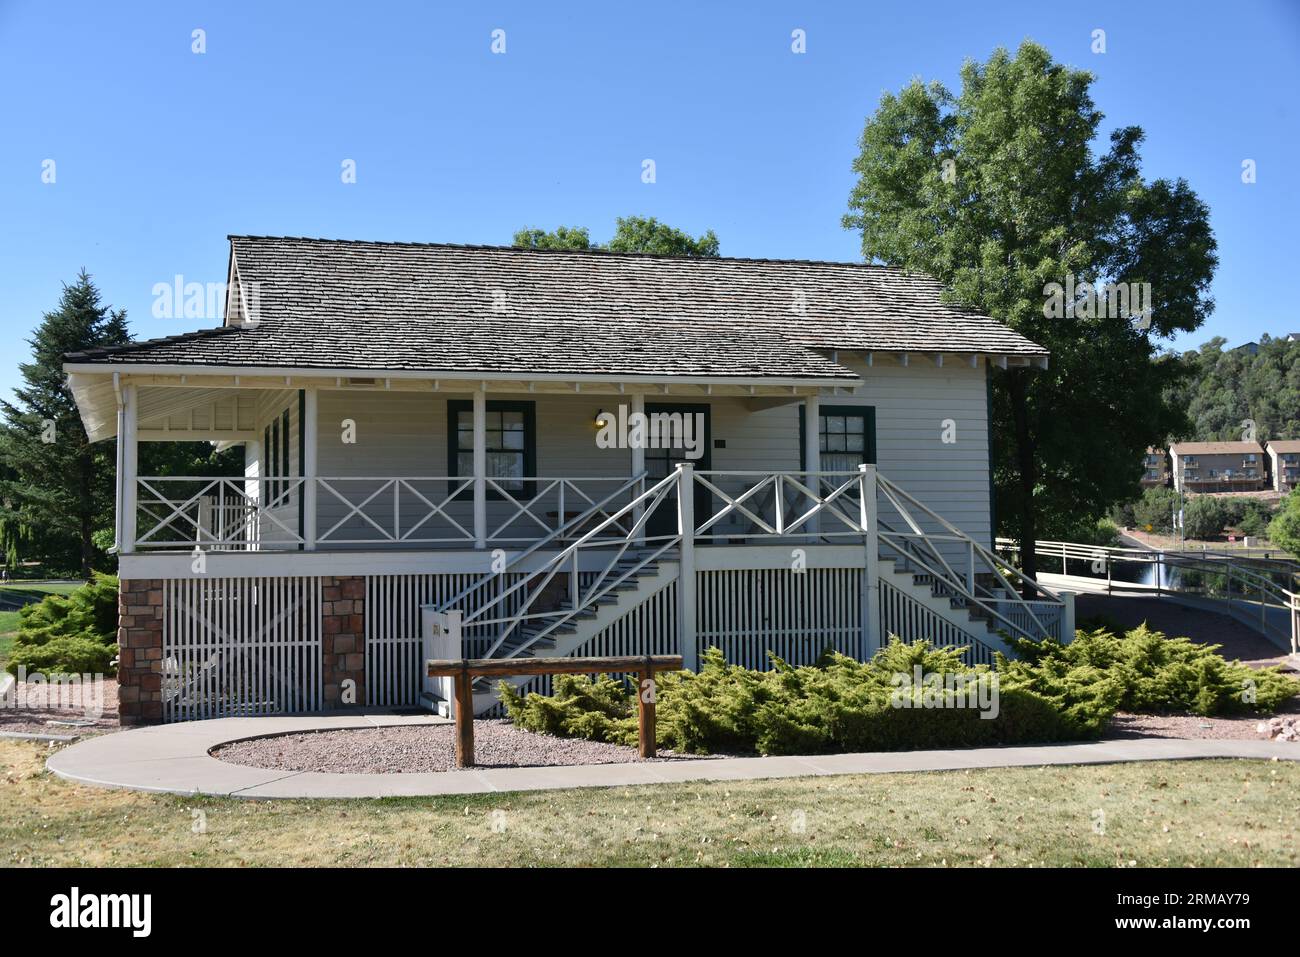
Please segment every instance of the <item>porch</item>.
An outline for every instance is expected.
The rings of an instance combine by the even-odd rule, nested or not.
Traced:
[[[699,383],[653,397],[609,386],[599,392],[390,389],[377,379],[360,387],[249,388],[247,379],[205,394],[186,384],[124,384],[120,412],[119,543],[123,584],[123,705],[149,720],[310,711],[352,706],[414,707],[441,697],[419,672],[436,635],[429,614],[457,620],[455,657],[523,658],[579,655],[678,654],[693,668],[711,647],[745,667],[768,667],[770,654],[807,664],[827,650],[867,658],[891,635],[968,647],[971,660],[989,663],[1008,637],[1071,634],[1069,599],[1039,588],[988,548],[987,446],[981,429],[970,430],[953,455],[915,424],[965,407],[950,394],[938,400],[923,395],[941,381],[949,393],[983,399],[982,375],[879,365],[869,388],[823,391]],[[143,476],[137,468],[139,442],[199,439],[244,447],[243,475]],[[668,440],[601,444],[601,425],[638,414],[668,416]],[[494,707],[490,689],[481,687],[475,709]],[[902,474],[888,476],[875,461],[890,461]]]

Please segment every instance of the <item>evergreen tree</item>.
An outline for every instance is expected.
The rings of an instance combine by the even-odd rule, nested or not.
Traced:
[[[27,558],[38,559],[60,572],[76,569],[88,579],[94,567],[104,565],[106,556],[94,545],[94,532],[113,521],[115,443],[89,443],[62,368],[65,353],[128,343],[125,310],[113,311],[101,304],[99,292],[84,269],[73,284],[65,285],[57,310],[46,313],[31,340],[32,361],[19,365],[24,385],[14,390],[15,402],[0,400],[0,524],[11,556],[21,546]]]

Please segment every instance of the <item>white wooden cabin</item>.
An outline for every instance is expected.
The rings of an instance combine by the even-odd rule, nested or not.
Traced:
[[[437,706],[441,688],[420,678],[420,663],[435,645],[443,657],[681,653],[691,666],[713,645],[739,664],[766,666],[768,651],[795,663],[813,662],[826,648],[868,658],[889,634],[969,646],[972,659],[987,661],[1006,635],[1069,635],[1070,603],[1044,589],[1024,601],[1025,583],[993,553],[988,402],[991,369],[1046,365],[1046,351],[990,319],[943,303],[935,282],[880,266],[757,260],[689,260],[590,252],[232,237],[226,322],[216,329],[68,357],[65,368],[92,441],[119,437],[117,544],[122,582],[121,709],[126,722],[342,708]],[[243,475],[166,478],[138,474],[138,442],[195,440],[243,446]],[[702,441],[661,448],[607,442],[613,422],[674,413],[705,423]],[[475,707],[494,706],[485,688]]]

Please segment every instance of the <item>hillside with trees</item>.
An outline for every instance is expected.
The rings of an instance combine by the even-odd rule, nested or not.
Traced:
[[[1191,441],[1236,440],[1243,438],[1244,422],[1254,422],[1256,441],[1300,438],[1300,341],[1292,342],[1264,335],[1254,354],[1242,347],[1225,349],[1226,339],[1217,337],[1180,357],[1188,376],[1168,388],[1166,395],[1172,405],[1186,409],[1192,426],[1188,434],[1170,437]]]

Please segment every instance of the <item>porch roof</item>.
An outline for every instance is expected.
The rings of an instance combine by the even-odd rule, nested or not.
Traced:
[[[70,365],[340,369],[465,374],[678,376],[856,382],[857,374],[817,350],[982,354],[1042,358],[1047,351],[985,315],[943,301],[937,281],[896,269],[862,264],[746,259],[683,259],[649,255],[451,245],[231,236],[231,295],[224,327],[66,356]]]

